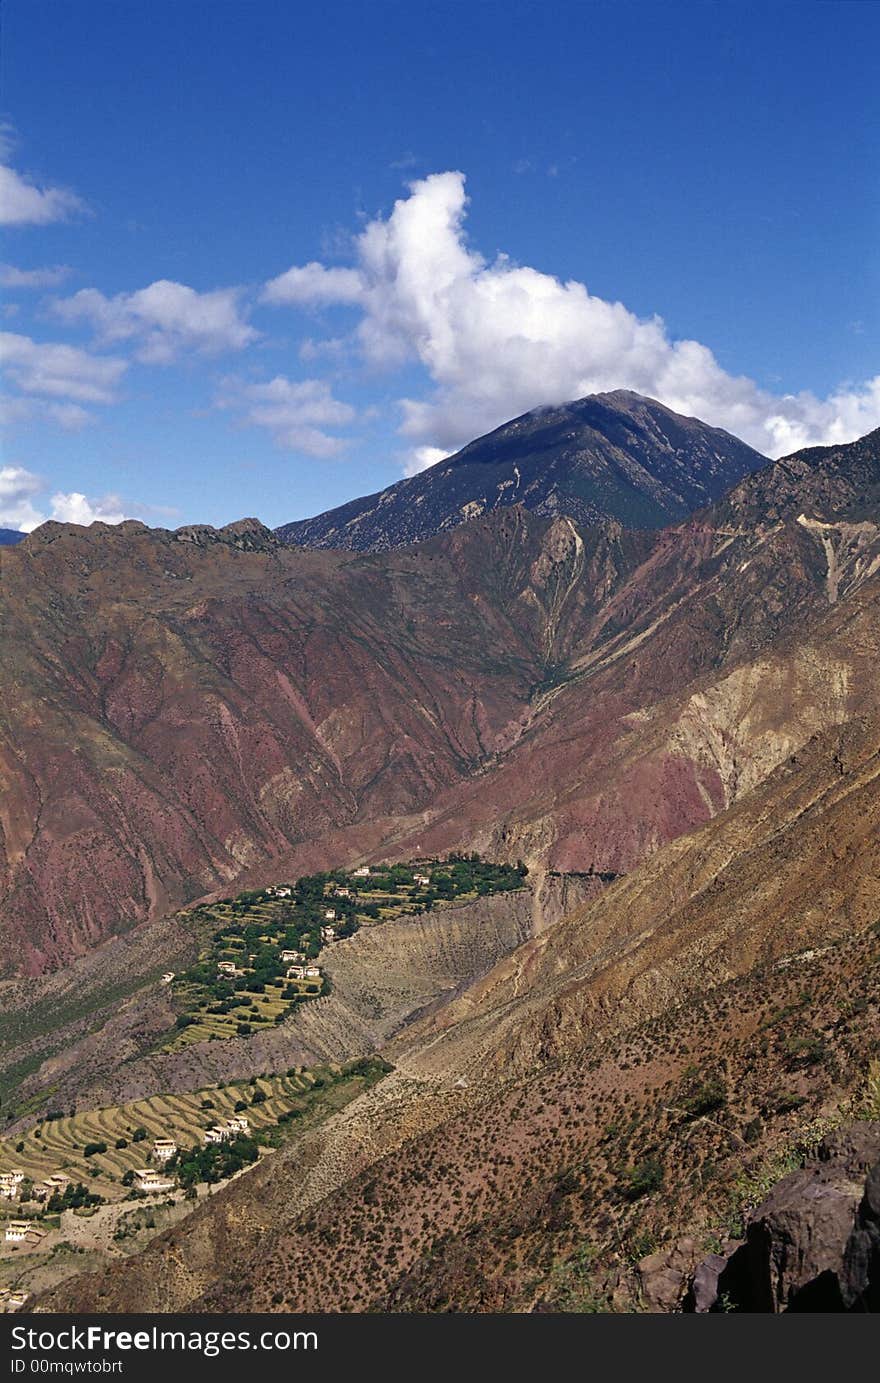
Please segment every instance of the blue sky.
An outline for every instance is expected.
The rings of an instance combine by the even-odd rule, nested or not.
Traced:
[[[741,434],[769,454],[858,435],[880,424],[880,110],[875,67],[880,38],[878,3],[479,3],[233,3],[7,0],[3,11],[2,346],[7,384],[0,492],[0,525],[31,527],[49,514],[72,520],[131,515],[168,525],[255,515],[274,525],[390,483],[525,409],[604,388],[633,387]]]

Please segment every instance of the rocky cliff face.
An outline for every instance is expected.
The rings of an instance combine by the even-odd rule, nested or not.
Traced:
[[[657,402],[627,391],[617,391],[522,415],[419,475],[310,519],[287,524],[276,530],[283,542],[305,547],[381,551],[419,541],[484,514],[517,504],[538,514],[571,517],[584,526],[612,518],[631,528],[658,528],[675,521],[717,499],[739,479],[766,464],[766,459],[730,434],[674,412]]]

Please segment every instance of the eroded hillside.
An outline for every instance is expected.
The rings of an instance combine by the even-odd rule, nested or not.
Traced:
[[[371,556],[287,550],[255,522],[170,533],[132,523],[86,530],[50,524],[0,556],[5,601],[0,743],[3,946],[7,965],[39,971],[68,961],[113,934],[236,879],[264,877],[267,865],[294,872],[392,854],[402,857],[462,846],[539,868],[621,873],[736,800],[816,732],[847,720],[869,694],[844,636],[828,651],[809,636],[824,612],[847,604],[872,577],[880,552],[877,527],[862,513],[855,532],[837,533],[845,485],[839,450],[803,461],[817,497],[806,517],[785,491],[790,463],[776,463],[780,498],[765,522],[757,521],[750,487],[773,488],[766,471],[748,479],[719,508],[660,534],[629,533],[613,522],[590,530],[510,508],[408,550]],[[861,461],[847,503],[867,501],[880,450],[876,436],[858,444]],[[826,522],[819,501],[828,491],[834,501]]]
[[[638,1309],[638,1261],[690,1235],[692,1260],[739,1231],[743,1212],[834,1123],[865,1111],[867,1067],[878,1058],[877,1018],[880,999],[876,775],[880,751],[878,723],[859,719],[836,737],[816,739],[750,798],[689,839],[671,844],[633,875],[517,953],[436,1018],[414,1023],[385,1049],[396,1070],[311,1142],[284,1149],[109,1277],[81,1279],[38,1304],[39,1308],[124,1310],[141,1300],[154,1310],[193,1308],[279,1310],[433,1310]],[[215,1275],[245,1217],[258,1228],[252,1247],[237,1250],[234,1279]]]

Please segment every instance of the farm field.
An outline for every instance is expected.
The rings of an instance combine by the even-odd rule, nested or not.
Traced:
[[[474,855],[390,865],[379,865],[305,876],[292,883],[274,885],[185,911],[180,919],[214,928],[193,966],[168,978],[176,1012],[175,1025],[160,1048],[171,1052],[196,1043],[246,1036],[284,1020],[297,1004],[327,992],[327,980],[320,966],[328,948],[363,927],[400,917],[472,901],[477,897],[522,888],[525,867],[489,863]]]
[[[253,1138],[270,1146],[279,1141],[288,1114],[310,1119],[317,1110],[325,1114],[346,1103],[386,1070],[383,1063],[366,1061],[266,1076],[183,1094],[159,1094],[124,1105],[95,1109],[44,1121],[17,1138],[0,1139],[0,1170],[19,1168],[35,1183],[59,1171],[108,1200],[124,1199],[130,1193],[121,1181],[126,1172],[153,1164],[150,1155],[154,1138],[171,1137],[181,1148],[201,1145],[205,1130],[237,1113],[245,1113]],[[22,1214],[18,1202],[1,1202],[6,1219]],[[106,1144],[106,1150],[86,1156],[84,1150],[89,1144]],[[115,1146],[122,1139],[125,1147]]]

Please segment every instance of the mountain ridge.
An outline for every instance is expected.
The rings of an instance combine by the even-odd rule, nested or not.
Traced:
[[[880,465],[880,437],[856,443],[860,473],[847,483],[844,448],[809,461],[817,496],[832,488],[837,509],[808,522],[790,499],[762,526],[748,496],[787,471],[778,464],[742,483],[737,497],[663,531],[632,531],[612,519],[591,527],[509,506],[392,554],[287,548],[254,519],[217,531],[196,524],[174,533],[133,522],[89,529],[50,523],[0,555],[5,596],[0,737],[0,906],[6,962],[51,969],[119,929],[269,868],[307,871],[370,856],[463,848],[563,871],[626,872],[666,840],[693,829],[742,794],[810,735],[846,718],[854,691],[846,658],[805,657],[798,641],[829,606],[846,602],[879,567],[880,527],[872,519],[842,520]],[[788,651],[762,663],[763,650],[788,640]]]
[[[306,520],[281,525],[275,531],[281,541],[299,546],[377,551],[408,545],[495,509],[518,503],[539,514],[568,516],[585,525],[612,518],[631,528],[659,528],[680,520],[714,500],[745,475],[767,464],[767,459],[729,433],[676,413],[657,401],[624,390],[590,396],[558,406],[535,409],[507,423],[417,475]]]

